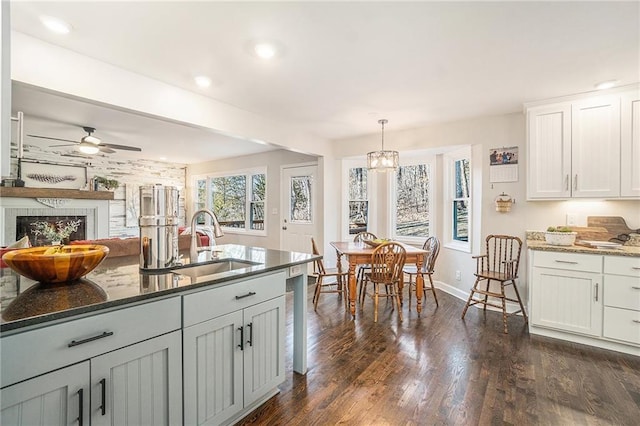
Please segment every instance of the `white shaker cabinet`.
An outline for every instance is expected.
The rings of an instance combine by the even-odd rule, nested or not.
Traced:
[[[534,253],[531,292],[531,325],[553,328],[574,333],[596,336],[601,336],[602,330],[602,256],[586,254],[573,254],[539,251]]]
[[[571,194],[570,182],[571,176],[571,105],[566,103],[532,108],[527,111],[528,139],[528,167],[527,190],[529,198],[569,198]]]
[[[622,94],[621,115],[621,197],[640,197],[640,90],[633,90]]]
[[[629,194],[628,186],[635,187],[634,179],[640,180],[639,172],[633,169],[633,165],[638,163],[630,162],[633,157],[633,137],[638,138],[637,134],[630,133],[632,141],[621,146],[621,135],[627,135],[632,130],[626,126],[638,125],[638,104],[622,103],[625,95],[614,94],[605,96],[593,96],[546,104],[539,104],[527,108],[527,198],[533,200],[542,199],[595,198],[614,198],[634,196]],[[625,109],[626,118],[621,121],[621,103]],[[626,109],[634,107],[634,111],[626,114]]]
[[[607,96],[586,99],[572,102],[571,126],[572,130],[571,139],[572,164],[571,171],[572,197],[588,198],[611,197],[618,197],[620,193],[620,96]]]
[[[276,393],[278,385],[284,381],[285,297],[285,273],[277,273],[184,296],[185,324],[183,335],[184,361],[184,411],[185,425],[214,425],[231,423]]]
[[[605,291],[604,296],[604,328],[603,333],[604,337],[631,344],[640,345],[640,258],[624,257],[605,257],[604,270]]]
[[[8,387],[3,389],[0,404],[0,424],[5,425],[25,426],[38,425],[56,426],[71,425],[89,425],[89,393],[90,371],[89,362],[87,361],[40,376]]]

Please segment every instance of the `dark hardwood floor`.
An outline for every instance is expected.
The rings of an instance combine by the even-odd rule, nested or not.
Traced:
[[[316,314],[313,310],[309,291],[309,370],[305,376],[293,373],[291,363],[291,309],[288,310],[287,341],[289,355],[286,362],[287,380],[281,387],[281,392],[248,416],[239,424],[300,425],[472,425],[502,424],[535,425],[640,424],[640,358],[542,337],[530,336],[521,317],[509,317],[509,336],[502,333],[501,313],[470,309],[464,321],[459,318],[465,303],[443,292],[438,292],[440,307],[436,308],[431,297],[427,297],[421,318],[416,317],[415,301],[410,311],[405,298],[404,321],[400,323],[390,303],[381,302],[379,322],[374,324],[372,300],[366,299],[364,310],[357,308],[357,319],[353,322],[336,294],[323,294]],[[287,297],[288,308],[292,301],[290,293]]]

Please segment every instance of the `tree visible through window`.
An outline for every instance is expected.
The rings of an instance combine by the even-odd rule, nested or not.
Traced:
[[[467,242],[469,241],[469,193],[470,174],[469,159],[462,159],[454,161],[454,180],[455,190],[453,201],[453,240]]]
[[[395,236],[426,237],[430,236],[430,215],[429,208],[430,186],[430,168],[428,164],[415,165],[399,167],[396,179],[396,225]]]
[[[266,176],[263,174],[252,175],[252,188],[250,208],[250,229],[257,230],[264,230],[265,199],[266,197]]]
[[[349,194],[349,234],[355,234],[368,230],[368,206],[367,183],[367,169],[363,167],[349,168],[349,182],[348,186]]]
[[[291,212],[290,216],[292,222],[305,223],[311,223],[312,219],[311,206],[311,176],[300,176],[298,177],[293,177],[291,181],[291,192],[290,197],[291,207]]]
[[[237,228],[245,228],[246,206],[246,175],[233,176],[217,177],[211,179],[211,197],[213,210],[222,226]]]

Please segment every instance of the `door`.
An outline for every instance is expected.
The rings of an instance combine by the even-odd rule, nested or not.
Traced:
[[[186,425],[216,425],[224,422],[243,410],[243,384],[242,380],[243,352],[240,348],[242,320],[242,311],[236,311],[189,327],[184,329],[184,402],[185,414],[184,419]]]
[[[285,296],[279,297],[244,309],[245,340],[244,351],[244,394],[245,406],[248,406],[265,395],[283,382],[285,378],[284,373],[284,322]]]
[[[182,423],[182,358],[181,331],[176,331],[171,333],[111,352],[91,359],[92,399],[91,397],[92,425],[173,425]]]
[[[547,327],[582,334],[594,336],[601,336],[602,330],[602,275],[584,272],[535,267],[532,276],[533,281],[531,299],[531,321],[533,325]]]
[[[620,193],[620,99],[617,95],[583,100],[572,103],[572,197],[618,197]]]
[[[310,166],[282,168],[282,183],[283,193],[281,210],[282,214],[281,233],[281,249],[287,251],[311,253],[311,245],[310,240],[312,236],[317,238],[320,230],[317,204],[319,184],[317,177],[317,166]]]
[[[46,374],[5,388],[0,391],[0,424],[7,425],[85,425],[89,425],[89,361],[81,363]]]

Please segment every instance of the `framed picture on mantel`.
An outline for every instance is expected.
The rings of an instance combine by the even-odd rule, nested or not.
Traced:
[[[85,166],[55,164],[51,163],[22,160],[21,165],[21,176],[25,183],[25,187],[38,188],[73,189],[82,189],[86,187],[87,181],[87,171]]]

